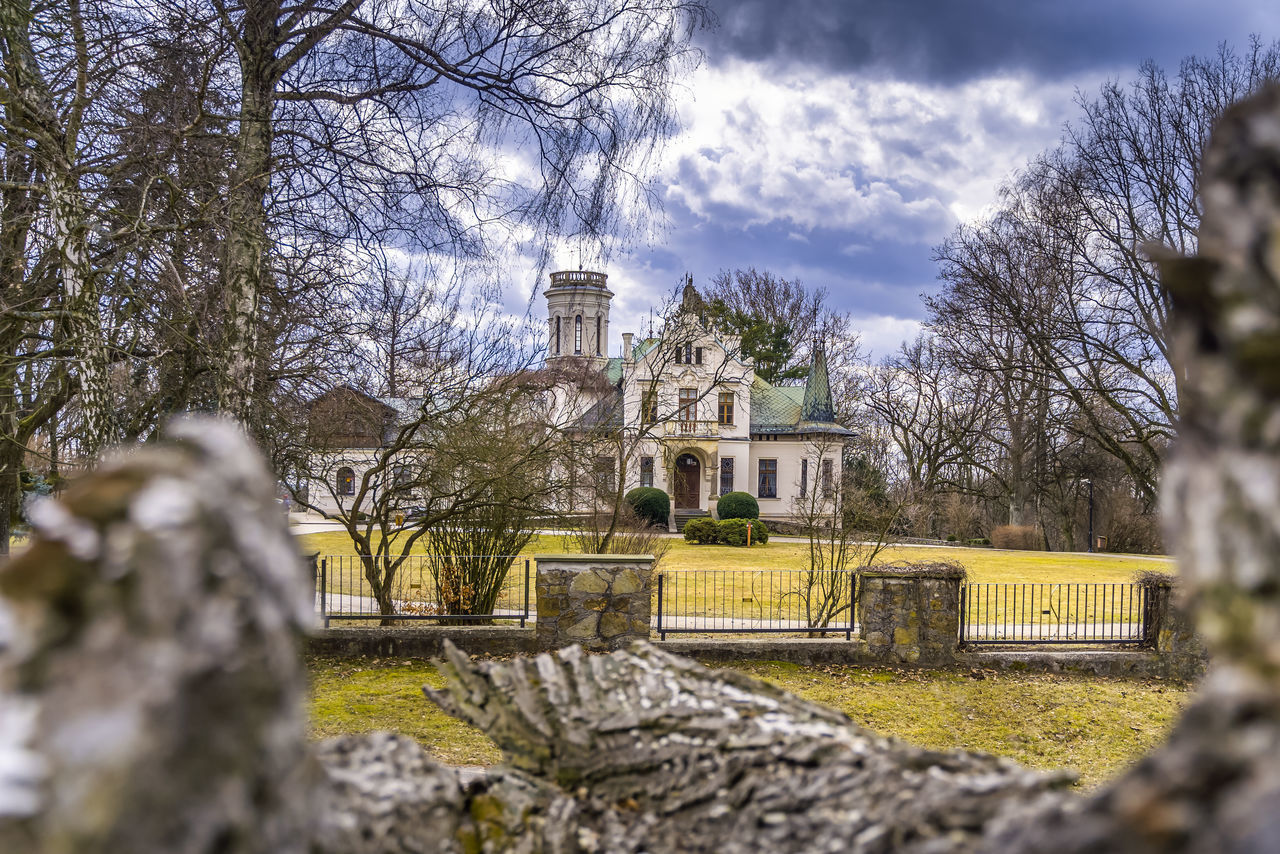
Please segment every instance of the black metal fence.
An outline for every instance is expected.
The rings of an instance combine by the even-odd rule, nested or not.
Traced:
[[[522,628],[530,618],[533,570],[531,559],[515,556],[409,556],[397,568],[390,582],[378,592],[368,578],[362,558],[350,555],[327,555],[316,558],[316,609],[326,628],[332,620],[430,620],[453,623],[475,623],[496,621],[516,621]],[[496,559],[510,561],[498,583],[492,607],[476,607],[487,598],[466,572],[467,560],[487,561],[491,567]]]
[[[835,633],[851,640],[855,632],[856,573],[851,571],[762,570],[685,570],[658,573],[653,627],[662,639],[673,633],[748,634],[755,633],[792,634]]]
[[[1139,644],[1146,641],[1149,620],[1145,588],[1138,584],[1120,583],[970,583],[962,587],[960,639],[963,644]]]

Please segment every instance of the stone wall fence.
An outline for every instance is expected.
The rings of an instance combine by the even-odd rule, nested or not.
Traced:
[[[923,564],[879,566],[863,569],[858,606],[858,618],[869,657],[889,663],[928,665],[946,665],[954,661],[958,644],[961,592],[966,576],[964,567],[956,563],[938,562]]]
[[[1143,618],[1146,632],[1146,645],[1155,651],[1167,665],[1170,672],[1180,678],[1193,678],[1203,673],[1208,663],[1208,653],[1188,610],[1183,605],[1179,582],[1175,576],[1161,572],[1147,571],[1138,574],[1134,581],[1144,589],[1145,599]]]
[[[535,556],[537,567],[535,588],[537,601],[536,644],[539,649],[554,649],[577,644],[594,651],[623,649],[634,641],[650,639],[650,629],[653,555],[541,554]]]

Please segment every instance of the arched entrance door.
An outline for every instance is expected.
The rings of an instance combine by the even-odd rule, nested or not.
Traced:
[[[697,457],[691,454],[686,453],[678,456],[675,463],[673,500],[676,509],[699,509],[699,493],[701,478],[701,464]]]

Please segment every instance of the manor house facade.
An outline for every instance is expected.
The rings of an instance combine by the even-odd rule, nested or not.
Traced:
[[[774,386],[756,375],[752,360],[743,354],[740,340],[717,329],[690,279],[686,284],[681,305],[657,337],[623,333],[620,356],[608,356],[610,292],[606,274],[579,270],[552,273],[546,292],[549,343],[547,365],[567,378],[560,386],[561,421],[582,434],[621,434],[627,457],[625,487],[654,486],[669,493],[676,518],[714,513],[719,495],[742,490],[756,497],[765,520],[789,520],[804,512],[834,511],[834,496],[841,477],[843,446],[852,433],[836,422],[824,350],[816,346],[804,386]]]

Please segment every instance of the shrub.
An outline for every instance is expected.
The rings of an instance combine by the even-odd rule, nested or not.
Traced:
[[[769,537],[769,531],[765,524],[762,520],[756,519],[752,524],[752,544],[767,544]]]
[[[665,527],[668,523],[670,504],[669,496],[663,490],[653,487],[638,487],[626,493],[626,500],[637,516],[649,525]]]
[[[987,538],[974,538],[966,540],[966,544],[972,546],[987,546],[991,545],[991,541]]]
[[[757,500],[747,492],[736,491],[727,493],[720,497],[717,506],[717,511],[721,520],[738,519],[759,519],[759,508]]]
[[[1157,513],[1144,513],[1136,501],[1128,500],[1118,504],[1113,510],[1109,523],[1103,529],[1107,536],[1105,551],[1120,553],[1159,554],[1162,550],[1161,524]]]
[[[716,521],[709,518],[696,518],[688,521],[685,525],[683,531],[684,539],[688,542],[696,544],[714,544],[718,542],[718,530]]]
[[[1022,526],[1006,525],[997,527],[992,531],[990,539],[992,545],[996,548],[1026,550],[1042,550],[1043,543],[1038,531],[1034,526]]]
[[[725,545],[738,546],[745,546],[747,539],[747,525],[751,523],[744,518],[721,519],[717,524],[717,532],[719,541]]]
[[[949,534],[946,538],[946,542],[956,542],[957,538],[955,534]]]
[[[766,544],[770,533],[764,523],[758,520],[736,519],[726,519],[718,522],[716,526],[719,542],[726,545],[739,546],[744,546],[748,544],[748,525],[750,528],[750,536],[751,544]]]

